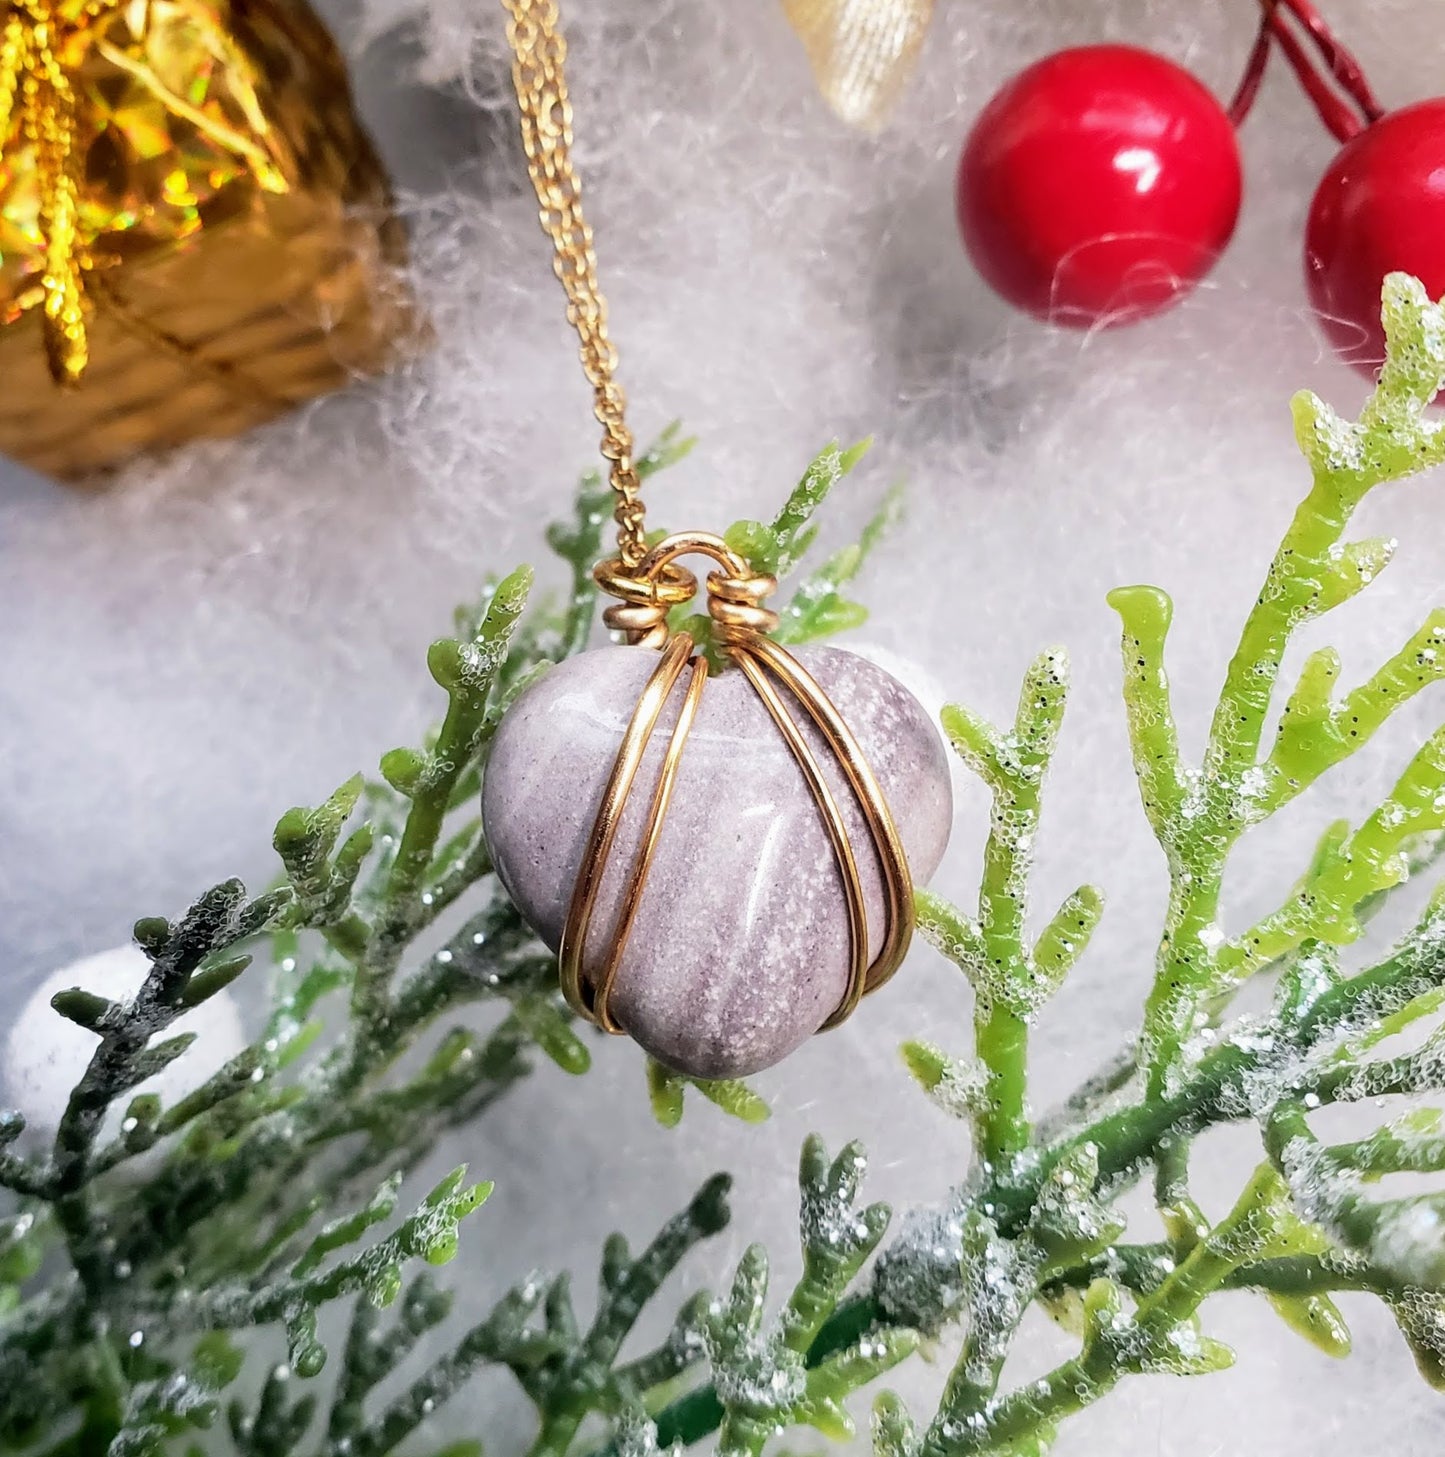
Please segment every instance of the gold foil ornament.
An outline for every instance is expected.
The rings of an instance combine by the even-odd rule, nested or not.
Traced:
[[[932,0],[782,0],[784,13],[802,41],[822,97],[843,121],[866,130],[880,127],[911,72],[931,17]]]
[[[0,449],[56,475],[77,476],[116,463],[137,451],[241,430],[383,363],[411,315],[392,278],[405,249],[380,166],[353,113],[344,65],[320,22],[296,0],[0,0],[0,369]]]

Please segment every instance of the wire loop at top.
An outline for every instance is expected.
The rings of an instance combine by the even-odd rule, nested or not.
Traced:
[[[744,634],[767,634],[778,626],[778,615],[761,604],[778,587],[775,576],[754,571],[743,557],[717,535],[705,532],[684,532],[667,537],[651,549],[635,567],[629,567],[620,556],[606,560],[593,573],[600,587],[620,602],[604,611],[604,622],[634,645],[663,648],[669,637],[668,617],[673,608],[693,602],[699,588],[696,576],[678,562],[685,556],[704,556],[714,561],[719,569],[707,574],[707,608],[717,628],[718,643],[726,648]]]

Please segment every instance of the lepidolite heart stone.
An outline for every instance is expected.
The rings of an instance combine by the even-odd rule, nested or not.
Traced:
[[[661,1063],[709,1080],[746,1075],[776,1063],[813,1034],[837,1008],[848,986],[849,934],[843,885],[820,812],[784,739],[742,672],[730,669],[708,682],[684,750],[665,824],[609,1006],[617,1020]],[[497,872],[525,918],[553,950],[559,945],[581,859],[623,734],[659,657],[649,649],[617,646],[590,651],[562,662],[519,697],[497,730],[485,776],[482,818]],[[952,816],[951,776],[941,735],[917,700],[882,668],[840,648],[816,647],[795,654],[849,723],[890,805],[914,878],[920,884],[934,873],[947,845]],[[684,674],[653,733],[604,873],[583,956],[584,976],[599,970],[638,848],[668,739],[683,699]],[[862,815],[832,755],[799,708],[793,715],[804,728],[846,817],[866,892],[871,960],[881,948],[885,911],[880,871]]]

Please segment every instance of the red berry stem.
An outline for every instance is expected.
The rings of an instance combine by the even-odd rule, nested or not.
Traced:
[[[1272,33],[1327,129],[1342,143],[1348,142],[1364,130],[1366,123],[1362,115],[1333,90],[1329,80],[1321,73],[1285,17],[1274,10],[1271,20]]]
[[[1385,110],[1376,97],[1357,58],[1339,41],[1310,0],[1283,0],[1301,25],[1307,30],[1325,61],[1333,78],[1354,100],[1367,122],[1373,123],[1385,115]],[[1275,9],[1277,0],[1265,0],[1270,9]]]
[[[1237,129],[1242,126],[1252,110],[1261,89],[1273,43],[1273,24],[1278,0],[1263,0],[1264,10],[1259,29],[1242,77],[1227,109],[1227,114],[1232,125]]]
[[[1355,56],[1341,43],[1310,0],[1261,0],[1264,10],[1262,25],[1277,42],[1328,130],[1344,144],[1386,114]],[[1251,78],[1248,72],[1242,88],[1246,113],[1255,93],[1247,90]],[[1312,57],[1296,28],[1308,39],[1317,55]]]

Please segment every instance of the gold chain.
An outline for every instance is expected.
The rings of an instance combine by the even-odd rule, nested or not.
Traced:
[[[514,56],[512,72],[521,115],[521,132],[530,176],[538,199],[540,223],[554,244],[553,268],[567,295],[569,321],[577,332],[583,370],[594,391],[594,412],[603,429],[601,453],[609,463],[609,482],[617,497],[615,512],[620,560],[627,569],[636,569],[647,552],[643,511],[632,436],[625,420],[625,395],[615,376],[619,358],[607,328],[607,306],[598,284],[592,231],[582,213],[580,183],[571,160],[572,112],[564,74],[566,43],[558,28],[558,0],[502,0],[509,14],[508,36]]]

